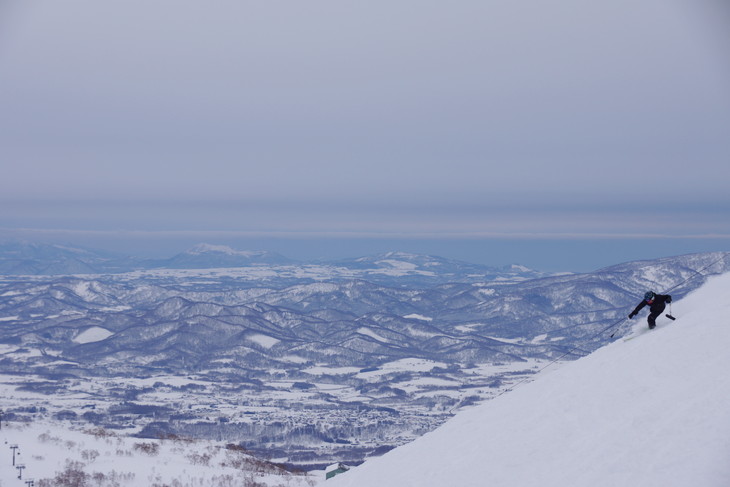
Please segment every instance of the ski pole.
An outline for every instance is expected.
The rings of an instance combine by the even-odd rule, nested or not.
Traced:
[[[618,322],[613,325],[619,324],[617,325],[619,325],[610,336],[610,338],[613,338],[616,333],[617,333],[619,329],[621,324],[629,318],[623,318]]]

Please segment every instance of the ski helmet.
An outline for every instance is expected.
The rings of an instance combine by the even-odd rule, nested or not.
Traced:
[[[652,291],[645,292],[644,299],[648,301],[653,299],[655,295],[656,294]]]

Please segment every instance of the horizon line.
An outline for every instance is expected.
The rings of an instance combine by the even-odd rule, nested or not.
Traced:
[[[25,228],[14,228],[0,227],[0,238],[10,240],[20,238],[16,236],[3,236],[4,233],[14,234],[59,235],[99,237],[158,238],[202,237],[223,238],[261,238],[298,239],[375,239],[452,240],[456,239],[473,240],[485,239],[554,240],[643,240],[651,239],[664,240],[730,240],[730,234],[714,233],[685,234],[620,232],[611,233],[607,232],[383,232],[361,231],[282,231],[260,230],[112,230]]]

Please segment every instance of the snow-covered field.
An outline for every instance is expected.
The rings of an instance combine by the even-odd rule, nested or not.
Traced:
[[[276,465],[253,457],[239,447],[211,441],[193,441],[176,438],[153,440],[124,437],[100,428],[78,431],[67,429],[58,424],[49,424],[40,422],[23,425],[16,423],[3,424],[0,436],[4,453],[0,462],[0,487],[26,487],[32,479],[34,487],[62,486],[67,487],[161,487],[166,486],[227,487],[314,486],[323,474],[293,474]]]
[[[724,487],[730,485],[730,396],[730,273],[711,279],[704,287],[674,304],[675,323],[663,318],[656,329],[629,341],[619,340],[584,358],[558,368],[491,401],[462,412],[435,431],[334,478],[328,485],[335,487],[432,487],[452,486],[553,487],[576,486],[607,487],[631,486],[652,487]],[[647,326],[643,318],[634,325],[637,332]]]

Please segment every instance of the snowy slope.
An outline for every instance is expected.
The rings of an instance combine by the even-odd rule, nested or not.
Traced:
[[[25,487],[28,480],[33,480],[35,486],[118,487],[168,486],[187,487],[311,487],[317,479],[301,473],[294,474],[266,461],[255,458],[238,447],[220,442],[178,439],[153,440],[119,436],[115,432],[101,428],[94,428],[83,431],[67,428],[62,423],[32,422],[25,424],[5,423],[0,431],[0,444],[4,449],[0,464],[0,487]]]
[[[483,486],[523,487],[606,486],[676,487],[683,486],[721,487],[730,485],[730,278],[730,273],[714,278],[696,292],[673,304],[674,323],[663,317],[656,329],[629,341],[619,340],[584,358],[542,375],[535,381],[473,409],[462,412],[440,428],[379,458],[375,458],[327,483],[332,487]],[[644,313],[636,328],[647,326]]]

